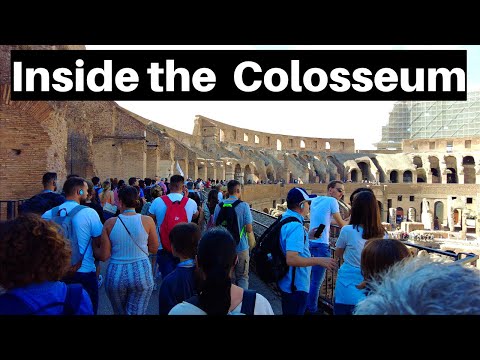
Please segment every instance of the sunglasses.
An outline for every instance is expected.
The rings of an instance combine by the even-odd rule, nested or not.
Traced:
[[[342,193],[345,191],[343,189],[335,188],[338,192]]]

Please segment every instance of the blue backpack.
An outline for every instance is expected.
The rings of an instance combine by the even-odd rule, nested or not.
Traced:
[[[73,219],[76,214],[82,210],[88,208],[87,206],[79,205],[75,207],[68,213],[66,209],[62,206],[58,206],[52,209],[52,221],[59,225],[61,232],[65,238],[69,240],[72,252],[71,265],[77,268],[80,268],[82,262],[85,254],[91,241],[91,237],[83,254],[80,253],[80,251],[77,237],[76,232],[73,226]]]

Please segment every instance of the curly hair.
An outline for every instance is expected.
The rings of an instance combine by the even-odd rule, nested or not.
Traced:
[[[70,266],[71,250],[69,242],[59,233],[57,225],[43,219],[35,214],[24,214],[14,220],[0,223],[0,285],[7,289],[24,286],[33,283],[60,280],[66,273]]]

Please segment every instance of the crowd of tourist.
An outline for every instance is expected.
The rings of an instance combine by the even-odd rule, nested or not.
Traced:
[[[97,177],[87,180],[72,174],[65,181],[61,194],[57,192],[57,175],[49,171],[41,179],[45,190],[22,203],[17,219],[0,223],[0,315],[94,315],[98,312],[99,289],[103,284],[115,315],[145,315],[153,294],[158,294],[159,315],[273,315],[272,306],[264,296],[250,288],[249,276],[251,251],[258,245],[253,232],[253,220],[249,205],[242,200],[242,185],[237,181],[186,179],[178,174],[169,178],[139,179],[133,176],[126,181],[115,178],[102,181]],[[378,203],[371,188],[360,188],[350,195],[350,203],[342,211],[338,201],[344,201],[345,190],[343,181],[335,180],[327,183],[325,196],[310,194],[303,187],[294,187],[286,194],[287,210],[281,217],[278,245],[287,268],[278,281],[284,315],[319,314],[318,304],[320,290],[327,270],[338,270],[334,298],[334,315],[389,314],[480,314],[480,271],[455,262],[448,263],[428,258],[414,258],[402,241],[389,238],[381,223]],[[335,247],[336,257],[332,258],[330,250],[330,227],[333,223],[341,228]],[[101,263],[108,261],[105,279],[100,275]],[[309,228],[303,225],[307,215],[310,220]],[[159,292],[154,291],[161,276]]]

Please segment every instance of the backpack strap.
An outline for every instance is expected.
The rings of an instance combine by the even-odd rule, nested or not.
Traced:
[[[167,207],[171,206],[173,203],[169,197],[167,196],[169,195],[165,195],[161,196],[161,198],[164,202]]]
[[[77,205],[69,212],[71,213],[67,213],[67,217],[68,216],[72,218],[79,212],[84,209],[89,207],[82,205]]]
[[[188,197],[183,197],[181,201],[180,200],[180,205],[183,207],[185,207],[189,199]]]
[[[237,199],[236,201],[232,203],[232,207],[234,208],[242,202],[240,199]]]
[[[284,225],[288,223],[296,221],[302,224],[302,222],[298,219],[295,217],[292,216],[281,220],[278,226],[282,227]],[[291,291],[293,292],[297,290],[295,283],[296,267],[292,267],[292,276]],[[304,235],[304,244],[306,240],[305,232]]]
[[[65,299],[64,304],[63,315],[75,315],[78,311],[81,301],[83,297],[83,288],[81,284],[75,283],[67,285],[67,290]]]
[[[256,300],[256,291],[254,290],[250,290],[246,289],[248,290],[244,290],[243,295],[241,310],[241,314],[242,313],[246,315],[254,315],[254,312]]]

